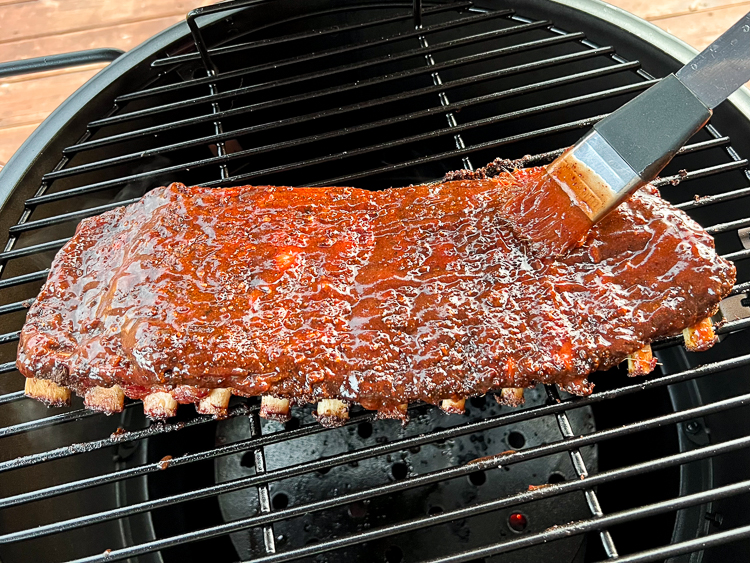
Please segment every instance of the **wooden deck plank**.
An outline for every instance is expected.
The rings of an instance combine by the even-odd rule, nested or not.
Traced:
[[[111,47],[129,50],[160,31],[182,19],[188,11],[211,1],[187,0],[0,0],[0,62],[98,47]],[[0,80],[0,164],[6,162],[29,133],[61,102],[94,74],[95,70],[88,68],[11,80]],[[652,22],[699,49],[703,48],[750,9],[750,0],[610,0],[612,4],[629,11]]]
[[[191,9],[208,2],[201,3],[194,0],[68,0],[52,2],[38,0],[32,2],[16,3],[3,6],[0,12],[0,44],[90,30],[96,30],[110,26],[142,22],[155,19],[178,16],[183,17]]]
[[[97,64],[71,69],[65,69],[43,73],[33,76],[10,77],[0,82],[0,165],[5,164],[15,151],[39,124],[74,91],[101,69],[105,65]]]
[[[135,47],[147,39],[170,26],[184,20],[184,15],[174,15],[140,22],[119,24],[89,30],[68,32],[40,38],[14,41],[0,44],[0,61],[9,61],[89,49],[107,47],[120,49],[126,51]]]
[[[0,131],[0,167],[4,166],[9,159],[36,128],[39,124],[32,124],[17,127],[5,128]]]
[[[69,94],[99,71],[102,65],[88,65],[77,69],[65,69],[48,73],[44,76],[33,79],[21,77],[13,77],[3,82],[0,92],[0,128],[12,128],[28,125],[38,124],[66,98]]]
[[[725,8],[737,6],[746,6],[746,11],[750,9],[750,0],[662,0],[658,1],[648,0],[610,0],[609,3],[621,8],[649,21],[653,21],[671,17],[703,14],[707,12],[715,12]]]
[[[0,62],[101,47],[108,47],[129,50],[168,27],[183,20],[188,10],[211,2],[195,0],[66,0],[62,2],[52,2],[44,0],[0,0]],[[64,70],[53,73],[43,73],[0,80],[0,165],[5,163],[25,139],[47,115],[104,65]]]
[[[744,3],[741,5],[731,6],[704,12],[678,15],[657,19],[652,22],[658,26],[681,39],[697,49],[702,50],[747,13],[750,9],[750,3]]]

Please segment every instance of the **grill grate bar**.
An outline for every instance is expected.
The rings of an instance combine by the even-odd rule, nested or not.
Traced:
[[[3,344],[11,342],[18,341],[20,337],[21,331],[19,330],[13,332],[2,334],[0,336],[0,344]]]
[[[746,282],[745,282],[738,284],[736,284],[733,288],[730,294],[731,295],[736,295],[741,293],[748,292],[750,291],[750,281]]]
[[[35,300],[35,298],[30,298],[30,299],[18,302],[16,302],[0,306],[0,315],[15,312],[26,309],[28,309]],[[0,373],[3,373],[1,367],[0,369]]]
[[[272,510],[270,500],[270,495],[267,482],[257,485],[258,501],[261,514],[269,514]],[[268,475],[264,449],[261,445],[253,451],[255,471],[256,475],[261,476]],[[276,551],[274,532],[272,524],[263,526],[264,547],[267,553],[275,553]],[[254,412],[250,417],[251,431],[251,439],[259,439],[262,435],[262,429],[258,413]]]
[[[3,262],[12,259],[18,258],[52,250],[56,250],[62,247],[71,238],[64,238],[18,249],[4,252],[0,252],[0,262]]]
[[[295,163],[287,163],[279,166],[202,183],[202,186],[222,185],[241,181],[279,171],[286,171],[365,154],[379,150],[450,134],[513,119],[527,116],[621,94],[641,90],[650,84],[640,83],[615,88],[513,112],[458,125],[458,124],[412,136],[340,153],[336,153]],[[26,205],[31,206],[95,192],[145,178],[161,176],[173,172],[197,168],[265,152],[274,148],[274,146],[249,149],[226,155],[226,154],[187,163],[81,186],[58,192],[34,197],[27,200]],[[313,142],[353,132],[359,128],[352,129],[299,139],[295,144]],[[465,147],[454,150],[463,151],[480,150]],[[550,128],[537,131],[550,131]],[[287,145],[291,143],[285,142],[281,145]],[[362,130],[370,127],[362,126]]]
[[[364,109],[415,96],[436,93],[452,88],[525,71],[529,65],[521,65],[483,74],[400,93],[350,105],[247,127],[222,134],[208,136],[81,165],[50,173],[44,176],[45,181],[70,176],[166,153],[171,151],[240,136],[245,134],[273,129],[287,125],[300,123]],[[228,158],[233,159],[301,145],[337,137],[399,122],[408,121],[441,113],[448,109],[456,111],[467,107],[579,81],[637,68],[639,63],[625,63],[552,79],[448,104],[447,106],[435,107],[341,129],[232,153]],[[217,157],[147,172],[151,175],[201,166],[217,161]],[[582,59],[584,55],[591,56],[590,51],[545,60],[552,64],[560,64]],[[125,179],[139,178],[143,175],[125,177]],[[606,48],[599,53],[607,53]]]
[[[705,196],[696,196],[694,200],[689,201],[674,205],[677,209],[687,210],[710,205],[744,197],[750,195],[750,187],[746,187],[715,195]]]
[[[390,55],[312,73],[300,74],[270,82],[262,82],[220,93],[212,91],[211,95],[188,99],[111,116],[92,121],[87,125],[91,128],[97,128],[118,123],[123,123],[144,117],[182,109],[229,98],[234,98],[242,95],[323,77],[380,64],[389,63],[403,59],[417,57],[422,55],[422,48],[414,48],[394,55]],[[462,38],[458,40],[435,44],[432,48],[436,52],[462,45],[466,45],[535,29],[549,25],[549,21],[540,21],[487,32]],[[276,63],[271,63],[243,71],[244,75],[286,64],[283,60]],[[411,36],[419,36],[421,32],[414,32]],[[224,75],[216,74],[216,80]],[[307,93],[301,95],[307,97]]]
[[[308,185],[312,186],[325,186],[382,173],[390,172],[412,166],[458,156],[519,141],[556,133],[587,127],[606,117],[606,114],[596,116],[511,136],[470,146],[465,149],[449,151],[408,161],[403,163],[394,164],[366,171],[328,179]],[[693,179],[742,168],[748,164],[747,159],[742,161],[726,163],[689,172],[687,176],[679,178],[683,181]],[[666,178],[652,183],[657,186],[669,183]],[[201,184],[207,186],[221,184],[225,181],[214,181]],[[238,175],[228,179],[229,181],[241,179],[246,175]],[[706,231],[711,232],[708,227]]]
[[[2,395],[0,395],[0,404],[12,402],[25,398],[25,394],[23,390]]]
[[[698,142],[683,146],[679,149],[677,154],[686,154],[705,149],[727,145],[730,141],[729,137],[725,136],[721,136],[710,140]]]
[[[470,550],[450,556],[433,559],[427,563],[463,563],[477,558],[488,557],[539,544],[589,532],[639,519],[669,512],[715,500],[736,496],[750,491],[750,480],[749,480],[671,499],[632,509],[625,510],[599,518],[594,518],[566,524],[520,538],[482,548]],[[698,538],[705,541],[707,538]]]
[[[722,256],[724,259],[732,261],[738,261],[750,258],[750,248],[742,250],[727,254]]]
[[[427,86],[346,106],[334,108],[311,114],[282,119],[272,122],[243,128],[225,133],[222,138],[230,138],[240,135],[272,129],[280,126],[303,123],[310,120],[339,115],[347,112],[375,107],[387,103],[404,100],[416,96],[429,94],[441,90],[436,86]],[[581,60],[613,52],[611,46],[543,59],[530,63],[513,66],[446,82],[441,85],[443,90],[479,83],[483,81]],[[114,163],[122,163],[121,158],[135,157],[141,154],[148,156],[156,155],[163,148],[167,150],[175,150],[193,146],[193,140],[183,142],[111,159]],[[114,139],[111,143],[118,142],[119,138],[115,136],[77,144],[66,148],[63,152],[69,154],[98,147],[104,144],[112,144],[107,140]],[[619,71],[639,67],[638,61],[630,63],[621,63],[610,67]],[[196,143],[203,144],[217,140],[217,135],[195,139]],[[64,175],[65,169],[47,174],[44,178],[55,178]],[[559,84],[565,84],[566,77],[540,83],[551,82],[559,80]],[[287,99],[283,98],[277,101],[265,102],[271,104]],[[602,72],[606,69],[597,69],[596,72]],[[586,73],[580,73],[581,77]]]
[[[8,362],[1,364],[0,365],[0,374],[7,373],[15,370],[16,369],[16,365],[15,361],[10,361],[12,362]]]
[[[727,543],[744,539],[750,538],[750,525],[741,527],[696,538],[675,544],[662,547],[630,555],[620,557],[612,560],[615,563],[645,563],[663,560],[681,555],[700,551]]]
[[[192,118],[174,121],[164,124],[130,131],[78,144],[69,148],[69,152],[74,151],[86,150],[144,136],[152,135],[186,126],[209,122],[219,118],[223,118],[298,101],[307,101],[314,98],[331,94],[339,94],[365,87],[403,79],[496,57],[518,53],[549,46],[582,39],[583,33],[572,33],[570,34],[532,41],[438,63],[433,67],[418,67],[410,70],[384,75],[371,79],[299,95],[264,102],[249,106],[225,110],[218,114],[208,114]]]
[[[660,187],[667,185],[676,185],[686,181],[700,178],[727,171],[735,170],[746,167],[748,163],[748,159],[743,159],[738,161],[734,161],[687,172],[686,174],[682,175],[679,174],[658,179],[652,182],[653,186]]]
[[[508,424],[596,403],[608,399],[623,396],[643,390],[677,383],[750,364],[750,354],[704,365],[697,368],[623,387],[574,399],[567,399],[558,404],[526,409],[487,420],[496,425]],[[111,438],[78,444],[78,448],[63,448],[26,456],[0,463],[0,472],[42,463],[47,461],[98,449],[124,441],[131,441],[176,430],[182,427],[178,424],[157,424],[146,430],[119,434],[115,440]],[[170,465],[177,465],[200,459],[216,457],[225,453],[212,455],[210,451],[171,460]],[[282,434],[289,439],[295,438],[302,429],[277,433],[264,437],[264,446],[286,438],[278,438]],[[87,483],[83,488],[117,480],[116,473],[83,481]],[[372,412],[362,417],[353,417],[347,424],[359,423],[373,418]],[[206,417],[198,417],[183,424],[186,425],[199,424],[212,421]],[[314,433],[323,431],[319,424],[303,428],[307,432]],[[725,326],[732,324],[745,326],[750,324],[750,318],[726,324]],[[48,488],[53,493],[48,496],[54,496],[54,491],[69,492],[61,486]],[[237,409],[229,414],[235,416],[242,413]],[[224,451],[220,448],[212,452]],[[252,412],[253,406],[246,412]]]
[[[258,147],[231,154],[228,158],[231,159],[283,149],[363,131],[382,126],[389,125],[397,121],[401,123],[443,112],[446,109],[459,110],[469,106],[571,83],[580,80],[602,76],[617,72],[637,68],[638,63],[628,63],[580,73],[532,84],[466,100],[441,107],[433,107],[403,115],[379,120],[329,132]],[[310,120],[362,109],[405,97],[403,93],[362,103],[355,104],[325,111],[248,127],[219,135],[209,136],[104,160],[65,169],[45,175],[46,180],[69,176],[160,154],[194,145],[208,144],[221,138],[235,137],[248,133],[271,129],[293,123],[299,123]],[[408,95],[420,95],[455,87],[459,82],[463,85],[467,80],[463,79],[440,84],[445,88],[433,86],[407,92]],[[148,172],[152,174],[200,166],[219,159],[213,158]],[[519,66],[487,74],[497,75],[501,73],[506,75]],[[473,82],[481,81],[485,75],[471,77]],[[566,61],[571,60],[566,55]]]
[[[34,281],[45,280],[51,270],[45,269],[40,271],[34,272],[0,280],[0,289],[2,289]]]
[[[209,49],[207,54],[214,56],[232,53],[304,39],[317,38],[327,35],[356,30],[408,20],[414,18],[411,11],[406,14],[392,17],[366,21],[355,24],[330,27],[310,32],[305,32],[273,38],[230,45]],[[199,59],[201,54],[192,52],[157,59],[151,63],[151,67],[168,66]],[[422,15],[432,15],[449,11],[466,9],[472,6],[473,2],[458,2],[450,4],[440,5],[424,9]],[[383,4],[379,3],[326,10],[305,15],[304,17],[317,16],[339,12],[343,10],[364,9],[391,7],[405,7],[405,4]],[[273,24],[277,25],[298,19],[299,16]]]
[[[225,143],[222,140],[215,143],[217,154],[219,158],[223,158],[227,155]],[[213,122],[215,136],[219,136],[223,135],[224,131],[223,125],[221,121],[217,119],[217,120]],[[226,163],[219,164],[220,176],[222,178],[226,178],[229,174]],[[221,113],[220,107],[218,102],[211,102],[211,109],[213,114],[217,114]],[[212,94],[216,94],[218,91],[215,84],[211,83],[210,86],[210,90]],[[209,74],[214,74],[213,69],[208,69]]]
[[[461,132],[514,119],[533,115],[552,110],[566,108],[574,105],[638,90],[644,89],[649,84],[636,84],[611,89],[538,106],[469,122],[460,125],[453,119],[447,127],[399,139],[393,139],[382,143],[340,153],[336,153],[316,158],[259,170],[233,176],[229,179],[208,182],[202,185],[225,184],[229,182],[245,181],[252,178],[264,176],[271,173],[292,170],[329,162],[336,162],[346,158],[358,156],[385,149],[446,135],[455,135]],[[462,140],[456,143],[456,150],[467,152],[467,147]]]
[[[424,436],[412,437],[385,445],[371,447],[332,458],[326,458],[274,472],[275,479],[287,478],[349,462],[385,454],[436,441],[450,439],[472,433],[485,431],[499,426],[517,423],[534,418],[553,415],[559,412],[592,404],[649,389],[673,384],[735,368],[750,365],[750,355],[747,355],[658,378],[581,398],[566,399],[561,402],[505,414],[466,425],[443,430]],[[160,470],[158,462],[102,476],[84,479],[0,499],[0,508],[31,502]],[[177,502],[194,498],[202,498],[202,494],[210,495],[236,490],[232,484],[222,484],[208,488],[149,502]],[[314,424],[284,434],[288,440],[324,431],[320,425]],[[252,448],[256,445],[251,439],[224,447],[217,456]],[[170,461],[170,466],[174,467],[205,458],[196,454],[189,454]],[[130,432],[119,436],[117,441],[132,441],[144,436]],[[351,424],[356,424],[373,418],[372,412],[352,418]],[[256,484],[255,477],[250,477],[245,486]],[[270,441],[266,435],[264,446],[281,440]],[[148,510],[162,505],[148,504]]]
[[[75,421],[100,414],[95,411],[87,409],[79,409],[59,414],[9,426],[0,429],[0,438],[11,436],[40,429],[50,426],[66,422]],[[125,405],[125,409],[142,403],[138,402],[136,403],[129,403]]]
[[[141,198],[133,198],[126,200],[73,212],[66,213],[47,218],[30,221],[11,226],[9,230],[12,235],[16,235],[28,231],[48,227],[67,222],[82,220],[82,219],[97,215],[115,208],[131,204],[137,202]]]
[[[405,51],[311,73],[301,74],[292,73],[292,77],[268,83],[235,90],[242,93],[278,86],[287,85],[306,80],[320,78],[347,71],[359,69],[421,55],[418,49]],[[285,66],[292,63],[305,61],[300,56],[299,61],[294,59],[282,60],[272,63],[225,72],[212,77],[204,77],[158,87],[121,96],[115,99],[115,103],[122,103],[129,100],[134,94],[139,97],[176,91],[195,86],[233,78],[242,77],[265,70],[273,69],[274,65]],[[510,15],[513,10],[502,10],[495,12],[454,20],[403,33],[393,37],[380,39],[368,44],[367,42],[345,47],[343,52],[348,52],[412,37],[422,34],[436,32],[472,24]],[[550,21],[525,24],[464,37],[437,44],[435,48],[439,50],[452,48],[531,29],[545,25],[551,25]],[[106,119],[90,122],[89,126],[98,127],[103,123],[108,125]],[[309,57],[316,58],[327,55],[312,53]]]
[[[450,102],[444,88],[438,92],[438,97],[440,101],[441,107],[446,108],[450,106]],[[458,127],[458,123],[454,113],[451,111],[445,113],[449,128],[454,128]],[[453,135],[455,147],[459,149],[466,148],[463,139],[459,132]],[[434,72],[431,76],[433,85],[438,86],[442,86],[443,82],[439,72]],[[428,52],[424,57],[428,66],[435,66],[435,61],[431,53]],[[419,41],[421,46],[425,49],[429,48],[429,43],[424,35],[419,35]],[[473,165],[468,157],[463,157],[463,164],[464,168],[473,170]],[[419,6],[414,7],[419,9]]]
[[[225,534],[343,505],[467,475],[478,470],[490,469],[501,465],[515,463],[598,443],[605,440],[630,434],[750,404],[750,393],[717,402],[672,413],[551,444],[544,445],[510,454],[493,456],[489,459],[461,466],[455,466],[410,478],[374,487],[361,491],[293,507],[262,515],[249,517],[195,531],[179,534],[166,538],[145,542],[139,545],[115,550],[107,554],[78,559],[75,563],[116,560],[139,555],[174,546],[219,536]],[[34,537],[42,530],[50,530],[52,526],[59,526],[63,523],[55,523],[50,525],[0,536],[0,543]],[[599,523],[613,516],[603,516],[592,521]],[[669,502],[678,503],[690,497],[686,496]],[[719,494],[720,489],[715,489],[704,494]],[[639,515],[642,509],[636,509]],[[599,529],[606,527],[602,524]]]
[[[578,476],[579,480],[586,480],[590,475],[582,455],[578,448],[574,448],[569,451],[569,456],[575,471]],[[596,517],[600,517],[604,515],[597,495],[594,489],[590,487],[584,490],[586,501],[592,515]],[[599,530],[599,536],[606,554],[608,558],[613,558],[619,556],[613,539],[609,531],[605,529]],[[575,437],[566,411],[556,414],[556,419],[563,439],[567,440]],[[545,390],[550,404],[559,403],[560,399],[556,386],[550,385],[545,385]]]
[[[291,77],[267,83],[260,83],[221,92],[213,92],[209,95],[151,107],[111,116],[90,122],[87,127],[96,128],[131,121],[135,119],[229,98],[274,87],[322,77],[400,60],[406,58],[414,58],[422,55],[421,48],[415,48],[395,54],[332,68],[327,70],[304,74],[295,74]],[[549,21],[539,21],[464,37],[460,39],[435,44],[434,50],[439,51],[525,31],[549,25]],[[279,68],[291,64],[319,58],[328,54],[322,53],[313,53],[296,59],[286,59],[232,72],[236,72],[243,76],[266,70]],[[362,44],[358,46],[347,46],[341,53],[371,46]],[[422,36],[423,30],[406,33],[403,38]],[[457,21],[446,22],[445,29],[462,26]],[[494,18],[507,15],[499,12],[488,14]],[[213,79],[218,80],[225,76],[217,73]],[[484,16],[479,16],[480,20],[489,19]],[[432,31],[424,27],[425,32]],[[391,40],[379,41],[378,44]],[[181,86],[187,83],[177,83]]]
[[[716,234],[734,230],[749,226],[750,226],[750,218],[745,218],[733,221],[714,225],[709,227],[705,227],[705,230],[710,234]]]
[[[585,128],[603,119],[606,115],[595,116],[515,135],[468,146],[464,149],[457,149],[410,160],[401,163],[393,164],[365,171],[327,179],[309,184],[311,186],[321,186],[332,185],[382,173],[391,172],[409,167],[445,159],[464,156],[471,153],[490,148],[494,148],[514,142],[536,138],[551,134]],[[205,182],[205,186],[215,185],[220,182]],[[231,178],[235,180],[243,175],[239,175]]]
[[[291,517],[296,514],[321,510],[360,499],[411,488],[464,475],[480,469],[512,464],[599,443],[605,440],[742,406],[750,403],[750,394],[715,402],[614,428],[535,447],[505,455],[495,455],[467,465],[447,468],[401,481],[342,496],[242,520],[251,523],[247,527],[262,525]],[[262,484],[277,479],[279,475],[290,476],[351,461],[361,455],[372,457],[390,451],[394,445],[373,446],[373,447],[276,471],[244,478],[241,486],[225,483],[189,493],[184,493],[131,506],[119,508],[96,514],[72,519],[0,536],[0,543],[13,542],[63,531],[152,509],[170,503],[212,495],[252,485]],[[510,423],[540,415],[538,411],[557,413],[590,402],[585,399],[555,403],[536,409],[528,409],[437,432],[405,439],[398,442],[398,449],[444,439],[448,436],[459,436]],[[266,445],[267,439],[285,433],[281,431],[262,438],[245,440],[220,448],[222,455]],[[190,454],[170,461],[170,466],[183,465],[187,457],[193,460],[202,454]],[[15,499],[35,494],[27,493],[1,500],[0,506],[19,504]],[[203,452],[202,460],[215,456],[215,451]],[[316,426],[310,425],[299,429],[296,433]],[[643,384],[629,387],[644,389]],[[234,526],[233,522],[221,526]],[[121,436],[122,441],[129,439]]]
[[[0,463],[0,472],[18,469],[57,459],[101,449],[126,441],[132,441],[183,429],[184,428],[212,422],[213,417],[196,417],[185,422],[173,423],[161,423],[153,424],[148,428],[141,430],[125,432],[102,439],[82,443],[72,444],[70,446],[53,449],[45,452],[26,455]],[[254,409],[243,404],[229,410],[228,418],[246,415]],[[206,456],[202,454],[196,454],[195,459],[203,459],[216,456]],[[171,460],[170,465],[175,464]]]
[[[570,481],[529,491],[523,491],[505,498],[486,502],[446,512],[427,518],[420,518],[375,529],[285,552],[272,556],[253,559],[253,563],[280,563],[304,557],[308,557],[341,548],[441,524],[475,516],[513,506],[590,488],[606,483],[672,467],[686,463],[720,455],[740,449],[750,447],[750,436],[736,439],[675,454],[625,467],[607,471],[589,477],[584,481]]]

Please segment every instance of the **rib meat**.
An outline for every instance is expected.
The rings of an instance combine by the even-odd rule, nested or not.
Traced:
[[[83,396],[90,388],[118,386],[133,399],[164,392],[180,403],[205,401],[212,388],[244,396],[267,395],[300,403],[335,399],[377,410],[381,416],[405,417],[405,404],[418,400],[438,404],[505,388],[524,388],[543,381],[580,395],[591,393],[590,372],[611,368],[654,339],[675,334],[712,314],[734,283],[735,267],[715,254],[712,238],[687,216],[660,198],[655,188],[644,188],[590,231],[580,246],[561,258],[536,257],[514,233],[512,213],[528,213],[522,198],[541,178],[542,168],[530,168],[477,179],[465,179],[372,192],[345,187],[305,188],[257,186],[211,189],[174,184],[153,190],[136,203],[84,221],[60,253],[22,331],[17,364],[24,376],[50,380]]]

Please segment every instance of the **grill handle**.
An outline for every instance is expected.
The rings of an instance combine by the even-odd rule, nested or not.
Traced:
[[[113,61],[123,54],[121,50],[109,48],[100,48],[74,52],[0,63],[0,78],[33,73],[95,63]]]

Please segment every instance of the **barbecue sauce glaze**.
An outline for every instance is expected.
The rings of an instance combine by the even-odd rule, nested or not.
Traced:
[[[119,384],[132,399],[157,390],[171,390],[180,402],[192,402],[212,388],[227,387],[242,395],[274,394],[305,403],[331,397],[359,403],[386,416],[403,416],[402,404],[478,395],[502,387],[528,387],[535,382],[556,383],[571,393],[585,395],[593,389],[586,375],[613,366],[652,339],[675,333],[712,313],[734,284],[735,267],[715,254],[712,238],[688,217],[661,199],[655,188],[645,187],[594,227],[579,247],[558,259],[536,255],[514,233],[513,214],[534,214],[534,206],[522,197],[544,177],[544,168],[529,168],[491,178],[453,181],[372,192],[350,188],[239,187],[222,189],[192,188],[177,184],[153,190],[136,203],[84,221],[56,258],[48,280],[30,311],[19,344],[18,367],[25,376],[52,379],[83,394],[90,386]]]

